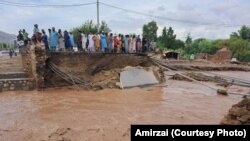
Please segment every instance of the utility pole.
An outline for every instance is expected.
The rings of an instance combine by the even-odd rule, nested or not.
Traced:
[[[97,30],[99,34],[99,0],[97,0]]]

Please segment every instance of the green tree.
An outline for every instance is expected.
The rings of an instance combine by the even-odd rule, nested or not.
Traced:
[[[174,31],[171,26],[170,28],[169,26],[168,30],[166,27],[164,27],[162,33],[162,35],[163,36],[159,37],[160,42],[163,44],[165,48],[176,49],[174,46],[175,44],[176,34],[175,36]]]
[[[5,43],[3,43],[3,48],[6,49],[8,48],[8,45]]]
[[[250,40],[250,28],[244,25],[245,26],[241,26],[243,27],[238,31],[240,36],[243,40]]]
[[[214,54],[217,50],[217,49],[214,45],[213,47],[212,41],[206,40],[207,39],[200,41],[198,45],[199,51],[202,53]]]
[[[1,43],[0,44],[0,49],[3,49],[4,50],[13,48],[15,46],[13,44]]]
[[[100,31],[104,31],[106,33],[110,33],[111,31],[111,29],[110,29],[105,21],[103,21],[101,22]]]
[[[192,45],[192,41],[193,43],[192,38],[189,32],[188,34],[185,41],[185,51],[188,53],[190,53]]]
[[[241,61],[249,62],[250,60],[250,43],[246,40],[244,40],[240,38],[241,39],[232,39],[228,40],[228,43],[229,47],[233,54],[233,58],[234,57]]]
[[[240,30],[236,31],[238,32],[234,32],[230,35],[230,39],[225,41],[225,44],[229,47],[233,54],[233,57],[237,58],[240,61],[249,62],[250,60],[250,27],[243,25]]]
[[[87,21],[82,25],[78,27],[76,27],[72,29],[71,28],[71,32],[73,32],[73,34],[77,34],[78,30],[81,30],[79,31],[86,33],[84,34],[88,34],[92,33],[93,34],[97,32],[97,25],[92,22],[92,20],[88,21]],[[105,21],[103,21],[101,22],[100,31],[108,32],[111,32],[111,29],[110,29]]]
[[[92,20],[88,21],[90,20],[86,21],[85,23],[78,27],[72,28],[71,31],[72,32],[74,36],[74,39],[76,42],[77,38],[78,31],[85,32],[83,33],[88,34],[93,33],[91,34],[97,33],[97,25],[92,22]],[[110,32],[111,30],[108,26],[105,21],[102,21],[101,24],[100,31]]]
[[[236,38],[240,38],[239,34],[236,32],[232,32],[234,33],[231,33],[230,37],[231,39]]]
[[[192,42],[192,38],[189,32],[188,34],[185,41],[185,45],[187,46],[191,46]]]
[[[249,40],[250,42],[250,27],[248,27],[244,25],[243,25],[240,30],[237,31],[239,32],[233,32],[230,36],[230,38],[240,38],[244,40]]]
[[[222,39],[219,39],[215,40],[212,42],[213,46],[214,46],[219,49],[225,46],[228,46],[227,40]]]
[[[185,44],[182,40],[178,39],[176,41],[175,39],[174,45],[175,49],[179,49],[182,48],[182,50],[185,46]]]
[[[157,33],[158,27],[156,22],[154,21],[152,21],[144,25],[143,26],[143,36],[147,39],[152,41],[156,41],[157,37]]]

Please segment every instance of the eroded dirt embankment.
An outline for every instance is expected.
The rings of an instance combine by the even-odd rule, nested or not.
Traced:
[[[246,98],[244,99],[240,102],[237,104],[233,105],[231,109],[229,111],[227,116],[222,120],[222,124],[237,125],[250,125],[250,98]]]
[[[159,68],[153,65],[153,63],[148,56],[142,55],[120,54],[94,54],[72,53],[52,53],[48,61],[52,62],[57,65],[61,69],[75,76],[76,76],[85,81],[90,82],[103,88],[114,88],[119,80],[119,73],[124,67],[131,66],[135,66],[150,67],[155,72],[160,72]],[[71,85],[65,81],[49,69],[47,69],[45,77],[45,81],[46,87],[55,87],[66,86]],[[156,76],[160,81],[164,81],[161,76]]]
[[[245,64],[240,64],[222,63],[216,63],[208,61],[202,60],[189,61],[185,60],[174,61],[170,60],[164,60],[164,62],[179,70],[183,70],[200,71],[242,71],[249,72],[250,70],[250,69],[249,65]]]

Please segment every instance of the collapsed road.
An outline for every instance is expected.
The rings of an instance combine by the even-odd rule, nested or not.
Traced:
[[[227,95],[229,94],[243,96],[243,97],[248,96],[250,96],[250,94],[242,94],[230,92],[226,91],[228,90],[216,88],[209,85],[196,80],[182,73],[177,72],[179,69],[176,67],[169,66],[168,64],[161,61],[162,60],[152,58],[153,62],[160,67],[168,71],[172,71],[181,76],[187,79],[209,88],[216,91],[218,94]],[[221,75],[217,75],[213,77],[219,77],[223,78],[221,80],[217,79],[213,79],[217,82],[219,81],[221,84],[221,82],[225,83],[229,83],[233,85],[243,86],[248,87],[250,87],[250,81],[240,79],[236,78],[229,77]],[[213,73],[208,73],[211,74]],[[223,80],[225,81],[220,81]]]

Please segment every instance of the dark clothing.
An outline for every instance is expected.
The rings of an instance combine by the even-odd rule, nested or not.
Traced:
[[[114,45],[114,48],[113,53],[117,53],[117,47],[118,49],[117,45]]]
[[[82,42],[77,42],[77,45],[78,51],[83,51]]]
[[[136,38],[136,51],[137,53],[139,49],[138,44],[140,41],[141,43],[141,39],[140,38]]]
[[[41,42],[42,40],[42,34],[39,32],[38,32],[35,34],[37,42]]]
[[[28,43],[29,38],[28,37],[28,33],[27,32],[23,32],[23,38],[25,47]]]
[[[82,42],[82,37],[81,33],[78,33],[77,40],[77,45],[78,51],[83,51]]]
[[[147,52],[147,42],[145,38],[142,38],[142,51],[143,53]]]
[[[125,48],[122,48],[121,51],[121,53],[126,53],[126,52]]]
[[[89,39],[87,39],[86,45],[86,49],[88,49],[89,41]]]
[[[42,40],[45,45],[46,50],[49,50],[48,37],[45,33],[42,37]]]
[[[68,49],[71,47],[70,37],[68,33],[66,33],[64,34],[65,48]]]
[[[23,40],[23,36],[20,32],[17,37],[18,42],[19,41],[22,41]]]
[[[126,53],[125,44],[125,42],[122,38],[121,43],[121,53]]]
[[[9,54],[9,55],[11,59],[13,55],[13,51],[11,50],[10,49]]]

